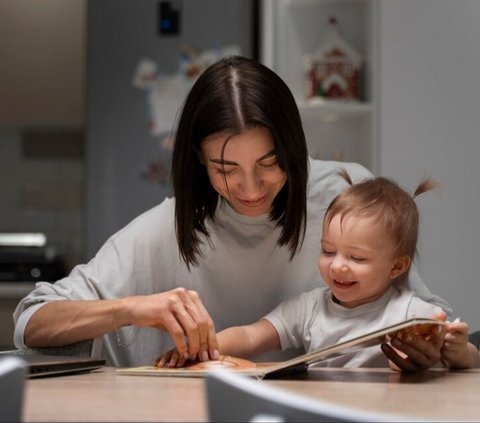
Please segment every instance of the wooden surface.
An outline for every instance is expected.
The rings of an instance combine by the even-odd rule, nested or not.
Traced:
[[[114,368],[105,368],[92,373],[27,380],[25,398],[24,421],[31,421],[208,421],[204,380],[200,378],[187,378],[116,375]],[[411,419],[480,421],[480,369],[455,372],[432,370],[416,375],[399,374],[388,369],[331,369],[313,369],[308,374],[300,374],[289,380],[267,380],[263,382],[314,398],[318,398],[352,407],[392,414]]]

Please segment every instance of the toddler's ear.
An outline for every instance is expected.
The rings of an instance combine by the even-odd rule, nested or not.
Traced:
[[[410,266],[411,262],[411,260],[409,256],[404,255],[396,259],[392,266],[391,270],[390,271],[390,277],[392,280],[397,278],[402,274],[407,271]]]

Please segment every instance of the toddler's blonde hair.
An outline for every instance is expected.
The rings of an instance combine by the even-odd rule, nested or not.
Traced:
[[[386,235],[390,237],[395,246],[395,254],[399,257],[407,254],[412,262],[416,253],[418,236],[419,218],[418,209],[414,199],[419,195],[437,187],[439,182],[429,178],[424,178],[419,184],[412,195],[401,188],[396,182],[384,177],[376,177],[353,184],[351,179],[346,170],[341,170],[340,175],[351,185],[335,198],[327,209],[324,220],[324,225],[329,225],[334,216],[340,215],[341,223],[347,216],[368,217],[374,217],[383,228]],[[400,278],[405,278],[408,272],[405,272]]]

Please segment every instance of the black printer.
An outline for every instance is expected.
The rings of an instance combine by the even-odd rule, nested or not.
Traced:
[[[0,282],[31,281],[47,281],[52,282],[66,276],[64,260],[55,247],[48,245],[46,236],[42,233],[0,233]]]

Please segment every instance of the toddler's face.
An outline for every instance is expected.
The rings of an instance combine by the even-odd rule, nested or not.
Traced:
[[[395,258],[394,246],[392,241],[375,219],[371,217],[346,216],[341,224],[339,215],[333,217],[329,225],[324,222],[321,252],[318,264],[319,270],[323,279],[331,289],[334,297],[341,305],[351,308],[376,300],[386,291],[392,280],[405,271],[409,264],[408,257]]]

